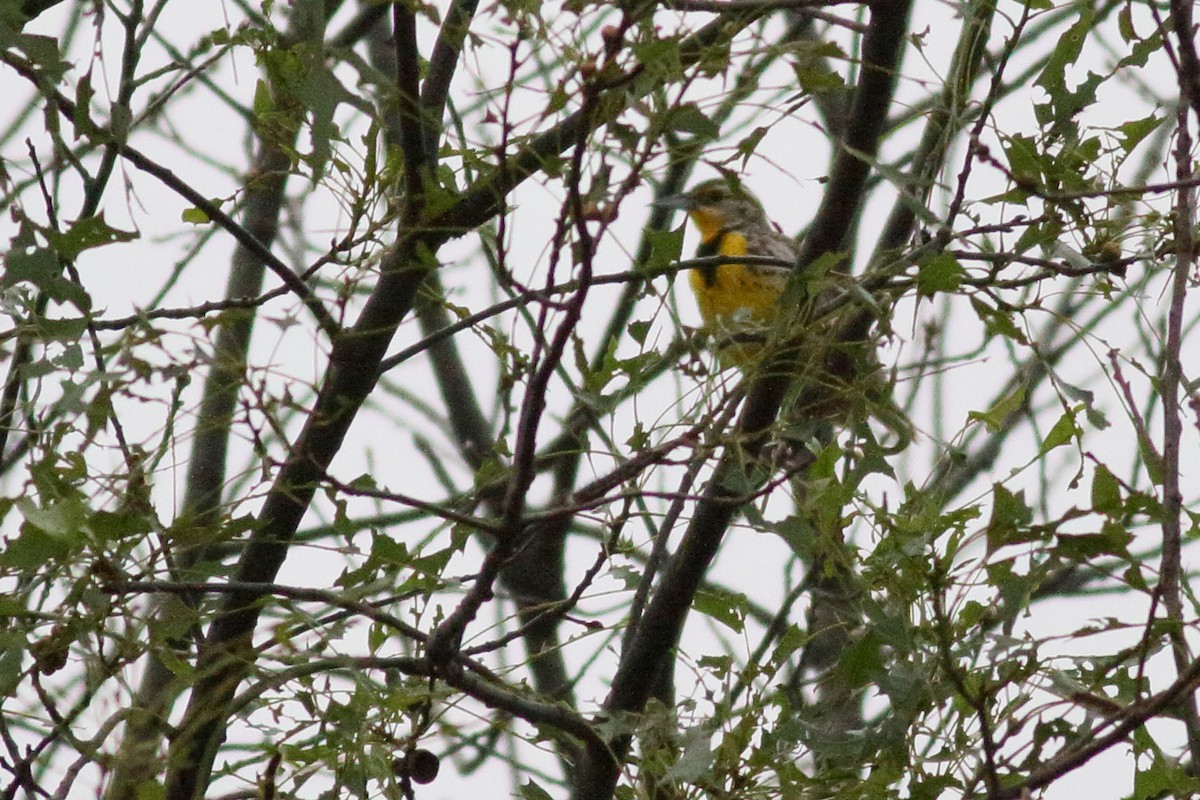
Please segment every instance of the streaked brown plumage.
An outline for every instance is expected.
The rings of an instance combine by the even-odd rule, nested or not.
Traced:
[[[764,256],[781,260],[779,266],[732,263],[690,269],[689,282],[705,325],[717,339],[721,361],[747,371],[755,366],[761,356],[762,344],[778,313],[780,300],[792,266],[800,256],[800,243],[780,232],[768,218],[761,203],[732,176],[704,181],[685,193],[661,199],[655,204],[686,211],[701,236],[697,256]],[[803,421],[806,429],[812,422],[844,421],[857,400],[868,399],[871,412],[906,444],[912,437],[911,425],[891,400],[888,384],[879,376],[873,341],[836,342],[837,320],[814,321],[807,344],[799,355],[803,380],[796,388],[793,407],[786,417],[795,423]],[[832,281],[822,297],[837,294]]]

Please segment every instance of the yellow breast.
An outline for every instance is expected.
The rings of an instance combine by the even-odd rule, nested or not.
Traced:
[[[709,274],[695,269],[690,271],[689,281],[696,298],[701,316],[707,326],[731,328],[769,326],[776,314],[776,302],[782,290],[782,282],[778,275],[761,273],[739,264],[723,264]]]
[[[740,264],[723,264],[714,268],[690,270],[689,281],[705,324],[717,338],[722,359],[736,366],[744,367],[756,360],[761,348],[761,339],[769,329],[777,311],[777,302],[786,282],[785,275],[776,270],[757,268]],[[746,239],[736,232],[714,232],[705,249],[724,256],[746,255]],[[746,338],[760,341],[745,342]],[[739,335],[743,341],[738,343]]]

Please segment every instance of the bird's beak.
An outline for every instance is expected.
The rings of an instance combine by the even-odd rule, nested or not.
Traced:
[[[675,195],[670,195],[657,199],[650,203],[651,207],[688,211],[692,210],[695,206],[693,199],[685,194],[677,194]]]

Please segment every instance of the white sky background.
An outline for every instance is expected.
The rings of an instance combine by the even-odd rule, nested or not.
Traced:
[[[79,270],[96,306],[106,318],[124,316],[153,297],[193,238],[178,219],[189,204],[123,162],[104,205],[108,223],[142,233],[138,242],[93,250],[80,259]],[[819,200],[828,159],[823,136],[810,128],[811,113],[803,108],[795,117],[754,122],[773,126],[743,175],[763,200],[771,217],[791,234],[803,228]],[[207,197],[227,197],[239,187],[238,177],[201,162],[197,152],[223,163],[245,164],[246,132],[242,119],[197,85],[169,120],[186,143],[185,150],[154,134],[141,134],[133,143],[179,173]],[[435,500],[443,494],[422,463],[414,463],[410,432],[383,409],[368,406],[358,418],[332,472],[346,482],[368,470],[383,487]],[[253,363],[269,370],[274,391],[293,380],[292,396],[307,402],[306,389],[324,372],[325,341],[315,351],[311,322],[301,311],[295,326],[283,316],[296,305],[290,297],[267,306],[257,327]],[[770,607],[780,594],[778,563],[788,555],[780,541],[741,528],[731,532],[711,576]],[[534,179],[514,193],[509,259],[519,277],[525,264],[530,285],[540,285],[548,257],[544,249],[561,203],[557,184],[543,187]],[[920,2],[909,30],[919,33],[928,25],[922,53],[909,47],[898,103],[924,95],[922,80],[936,81],[944,73],[959,27],[952,6]],[[1004,353],[996,348],[977,360],[953,368],[947,375],[953,407],[941,413],[950,426],[963,423],[969,410],[984,410],[1008,371]],[[1120,797],[1133,786],[1128,747],[1117,747],[1058,783],[1046,796],[1056,800],[1087,791],[1099,797]],[[184,306],[221,297],[232,243],[219,231],[195,264],[184,270],[165,305]],[[617,417],[613,438],[622,442],[637,418],[648,427],[678,417],[677,384],[692,398],[701,390],[689,376],[669,375]],[[288,187],[312,240],[319,245],[340,233],[347,220],[332,192],[294,178]],[[646,220],[649,190],[628,197],[595,262],[601,272],[618,272],[630,268],[630,249]],[[237,24],[236,9],[223,3],[178,4],[164,15],[161,28],[186,50],[199,33]],[[443,278],[454,302],[476,311],[497,299],[481,280],[478,261],[453,264],[455,255],[478,257],[471,240],[445,247]],[[1053,619],[1043,611],[1027,621],[1034,636],[1068,632],[1089,620],[1111,615],[1135,624],[1146,612],[1101,598],[1083,603],[1066,603]],[[1114,425],[1106,432],[1089,431],[1084,445],[1108,463],[1130,464],[1132,435],[1114,387],[1097,401]],[[1096,375],[1106,368],[1105,347],[1136,345],[1134,320],[1117,316],[1100,331],[1095,362],[1061,366],[1065,379],[1101,391]],[[1055,494],[1045,500],[1052,515],[1089,502],[1090,466],[1073,492],[1067,484],[1079,468],[1077,453],[1063,447],[1049,461]],[[1088,118],[1093,125],[1109,125],[1144,116],[1153,110],[1137,93],[1108,82]],[[328,555],[315,548],[294,548],[279,582],[330,588],[334,577]],[[454,86],[455,101],[466,104],[476,79],[495,89],[507,68],[505,51],[496,49],[468,59]],[[215,73],[223,89],[249,106],[259,72],[249,51],[235,50]],[[160,517],[167,523],[180,500],[188,449],[185,437],[154,482]],[[1036,458],[1039,440],[1030,434],[1014,435],[992,475],[997,481]],[[438,406],[439,402],[425,360],[419,357],[387,376]],[[144,409],[124,408],[121,415],[134,441],[153,437],[164,421],[164,407],[149,403]],[[1035,131],[1028,92],[1002,105],[997,125],[1005,131]],[[422,790],[422,797],[455,797],[486,778],[477,774],[458,781],[448,760],[438,781]],[[928,473],[932,449],[923,445],[896,461],[899,478],[921,483]],[[1004,178],[998,171],[977,163],[967,199],[976,199],[1004,189]],[[675,333],[669,316],[647,302],[635,319],[655,319],[656,327],[646,344],[663,347]],[[692,621],[686,648],[695,653],[721,652],[706,619]],[[584,326],[595,341],[605,320],[605,296],[616,297],[616,289],[599,286],[587,304],[602,313],[585,315]],[[899,310],[893,326],[903,340],[918,335],[928,308]],[[1163,97],[1174,96],[1174,75],[1160,55],[1159,71],[1144,70],[1140,77],[1159,76],[1153,89]],[[492,356],[485,346],[460,335],[469,365],[492,369]],[[513,115],[517,119],[539,113],[545,100],[539,93],[517,93]],[[1026,488],[1036,508],[1041,488],[1035,466],[1005,484],[1011,489]],[[1087,51],[1073,73],[1107,70],[1114,59],[1110,53]],[[594,557],[593,544],[574,544],[568,578],[580,575]],[[96,50],[112,60],[120,49],[117,27],[110,19]],[[62,28],[63,8],[30,25],[30,31],[54,35]],[[348,160],[357,158],[362,119],[356,116],[356,127],[343,129],[347,143],[340,154]],[[0,96],[26,97],[29,90],[6,71],[0,74]],[[677,290],[678,308],[685,324],[698,325],[698,317],[688,292]],[[193,323],[182,323],[174,352],[183,352],[200,332]],[[472,548],[450,570],[451,575],[474,572],[479,550]],[[143,73],[168,61],[153,43],[142,58]],[[396,350],[420,339],[415,324],[407,323],[396,337]],[[607,686],[582,686],[578,692],[587,712],[589,699],[602,700]],[[886,210],[879,200],[868,210],[864,231],[879,225]],[[103,60],[93,66],[114,87],[117,61]],[[494,394],[494,375],[477,375],[482,402]],[[1167,301],[1160,283],[1141,300],[1148,307]],[[82,55],[94,47],[89,21],[75,51]],[[688,668],[677,670],[681,698],[691,695]],[[568,407],[570,398],[561,392],[551,397],[551,415]],[[198,374],[183,399],[193,408],[202,382]],[[767,512],[774,518],[787,512],[786,498],[775,498]],[[909,340],[898,347],[901,363],[915,354],[917,345]],[[3,156],[22,159],[25,146],[10,141]],[[1110,652],[1118,646],[1096,636],[1084,644]],[[482,31],[501,23],[485,11],[478,19]],[[29,134],[43,153],[38,120],[31,120]],[[1011,31],[1001,18],[992,34],[995,43]],[[243,442],[232,454],[232,464],[242,463],[249,451]],[[25,212],[42,222],[44,211],[27,199]],[[931,409],[918,405],[916,422],[925,429]],[[898,483],[878,486],[894,501],[901,495]],[[600,595],[586,607],[608,608],[614,599]],[[79,68],[67,78],[72,84],[86,68],[86,58],[79,56]],[[11,237],[11,221],[0,219],[0,237]],[[959,501],[964,504],[989,488],[982,484]],[[486,611],[469,633],[485,633]],[[424,51],[434,30],[426,24],[421,30]],[[781,68],[772,77],[782,85],[792,76]],[[535,500],[545,495],[545,484],[538,483],[532,493]],[[1052,404],[1042,436],[1058,415]],[[669,26],[678,15],[662,12],[662,24]],[[1189,430],[1189,452],[1195,452],[1195,430]],[[639,349],[631,339],[624,347],[630,355]],[[566,33],[572,17],[557,20]],[[1014,3],[1004,3],[1007,13],[1018,13]],[[947,173],[956,176],[962,155]],[[602,472],[608,461],[600,458],[595,469]],[[645,544],[645,534],[634,534],[635,541]],[[757,639],[746,637],[747,653]],[[508,330],[520,337],[519,323]],[[338,30],[345,13],[329,29]],[[5,533],[16,523],[10,514]],[[701,168],[695,179],[711,176]],[[691,233],[685,251],[696,244]],[[1064,652],[1077,645],[1064,640]],[[978,343],[964,340],[964,351]],[[673,488],[671,476],[661,488]],[[287,252],[282,241],[274,252]]]

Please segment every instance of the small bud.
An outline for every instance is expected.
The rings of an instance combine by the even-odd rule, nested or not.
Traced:
[[[70,634],[68,630],[60,625],[56,625],[49,635],[30,644],[29,649],[39,673],[43,675],[50,675],[62,669],[68,661],[70,638]]]
[[[616,217],[616,209],[612,206],[603,206],[593,201],[585,201],[582,203],[581,214],[582,219],[588,221],[595,221],[607,223],[612,222]]]
[[[1121,246],[1119,242],[1112,240],[1108,240],[1100,244],[1096,251],[1096,260],[1104,264],[1110,264],[1119,261],[1123,255]]]
[[[392,765],[395,774],[402,777],[406,776],[415,783],[423,785],[431,783],[438,775],[440,768],[440,761],[436,755],[427,750],[419,748],[412,751],[401,758],[394,759]]]

